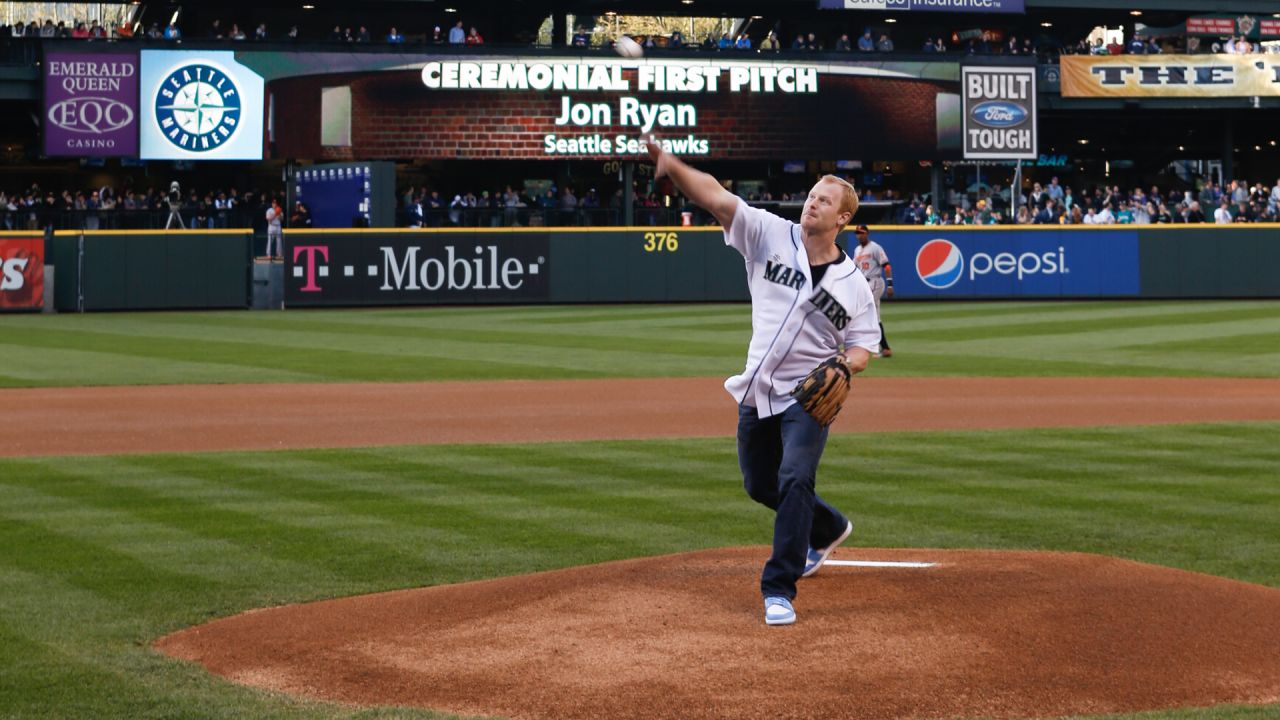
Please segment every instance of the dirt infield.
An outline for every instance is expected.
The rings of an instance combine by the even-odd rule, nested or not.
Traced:
[[[765,627],[756,584],[764,547],[714,550],[254,611],[170,635],[157,644],[166,654],[195,661],[236,682],[343,703],[425,706],[457,713],[545,719],[762,718],[1018,718],[1123,712],[1224,703],[1280,702],[1280,590],[1095,555],[1054,553],[841,549],[838,558],[937,562],[932,568],[829,567],[801,584],[796,626]]]
[[[2,390],[4,412],[0,414],[0,456],[18,456],[271,449],[455,443],[731,436],[737,427],[735,410],[718,377],[677,379],[487,382],[106,387]],[[1280,420],[1280,379],[1090,378],[858,378],[851,403],[832,428],[834,432],[858,432],[1183,423],[1246,420]]]

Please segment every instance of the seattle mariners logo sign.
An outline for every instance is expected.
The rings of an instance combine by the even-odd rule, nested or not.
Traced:
[[[155,99],[156,118],[166,139],[181,149],[198,152],[203,152],[218,148],[233,135],[239,126],[241,106],[240,93],[231,77],[217,68],[201,63],[195,63],[177,68],[165,78]]]
[[[236,60],[234,52],[225,51],[142,50],[140,154],[143,159],[177,159],[188,160],[219,159],[256,160],[262,157],[265,82],[259,74]]]

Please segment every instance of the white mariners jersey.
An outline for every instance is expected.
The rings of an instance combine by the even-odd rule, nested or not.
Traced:
[[[889,264],[889,260],[882,247],[875,242],[869,240],[865,246],[858,245],[853,260],[868,281],[883,277],[883,267]]]
[[[731,226],[725,233],[726,243],[744,256],[752,305],[752,333],[745,370],[725,381],[725,388],[737,402],[756,407],[761,418],[779,414],[795,402],[789,393],[814,367],[846,348],[860,347],[874,354],[880,342],[877,310],[867,281],[847,255],[830,265],[817,288],[812,286],[810,268],[799,225],[739,201]]]

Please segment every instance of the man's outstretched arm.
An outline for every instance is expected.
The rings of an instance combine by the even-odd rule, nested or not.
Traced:
[[[677,188],[695,204],[710,212],[725,229],[729,229],[737,209],[739,198],[723,187],[716,178],[709,174],[695,169],[686,164],[677,157],[662,149],[660,142],[651,134],[644,138],[649,156],[656,166],[655,177],[669,176]]]

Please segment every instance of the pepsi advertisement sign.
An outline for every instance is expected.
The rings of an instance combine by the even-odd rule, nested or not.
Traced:
[[[950,297],[965,298],[998,297],[1103,297],[1138,296],[1140,289],[1138,232],[1125,230],[961,230],[935,227],[918,230],[872,230],[872,239],[884,247],[893,269],[895,297],[906,298]]]

